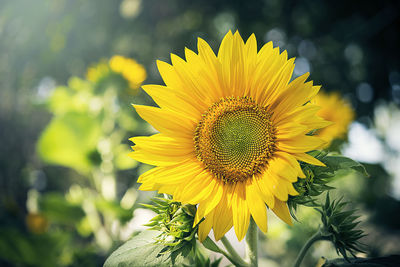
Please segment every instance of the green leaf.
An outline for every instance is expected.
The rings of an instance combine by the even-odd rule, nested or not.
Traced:
[[[98,198],[95,203],[98,210],[100,211],[104,214],[109,217],[110,216],[113,218],[117,218],[122,222],[126,222],[132,218],[132,210],[129,210],[122,208],[120,204],[114,201],[110,201],[102,198]]]
[[[191,251],[191,246],[184,246],[172,252],[168,251],[164,245],[155,242],[156,238],[160,235],[160,231],[152,231],[146,230],[129,240],[112,253],[107,259],[103,267],[109,267],[142,266],[175,266],[182,263]]]
[[[84,173],[88,172],[94,163],[92,159],[93,152],[96,151],[96,147],[101,134],[100,123],[93,117],[88,114],[82,113],[71,112],[59,116],[55,116],[48,125],[40,137],[37,148],[39,154],[42,159],[48,163],[61,165],[73,168]]]
[[[154,243],[154,239],[160,234],[156,231],[143,231],[143,232],[129,240],[121,246],[116,250],[109,256],[104,264],[104,267],[113,267],[117,266],[121,267],[126,266],[163,266],[162,264],[166,263],[168,255],[164,254],[160,254],[164,246]]]
[[[52,222],[56,222],[62,224],[74,224],[79,222],[85,215],[85,214],[80,205],[73,204],[67,201],[63,195],[58,193],[47,193],[39,199],[40,208],[44,215]]]
[[[356,161],[353,160],[349,158],[339,155],[328,155],[321,158],[319,159],[328,167],[314,167],[315,171],[314,172],[315,175],[328,172],[333,173],[340,170],[347,170],[352,169],[366,176],[369,176],[364,166]]]
[[[215,244],[215,242],[208,237],[202,242],[203,246],[212,251],[219,253],[221,252],[220,248]]]

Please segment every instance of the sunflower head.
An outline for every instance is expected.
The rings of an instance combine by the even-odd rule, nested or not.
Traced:
[[[245,96],[243,97],[232,97],[224,98],[212,105],[204,115],[197,126],[194,139],[195,147],[195,152],[199,161],[203,162],[205,167],[211,171],[215,177],[217,177],[227,183],[233,183],[251,178],[253,175],[261,173],[270,158],[275,150],[275,129],[271,122],[271,115],[265,107],[261,107],[250,98]]]
[[[227,32],[216,55],[204,40],[198,38],[198,53],[185,49],[185,60],[171,55],[172,64],[157,61],[159,71],[166,85],[146,85],[142,87],[155,101],[159,107],[134,105],[136,110],[142,118],[149,122],[159,133],[149,137],[135,137],[130,140],[135,144],[131,156],[137,160],[157,167],[139,176],[140,190],[153,190],[172,195],[175,201],[198,205],[194,223],[199,225],[199,239],[204,240],[212,228],[217,241],[233,226],[240,241],[247,231],[251,215],[262,231],[267,232],[267,207],[290,225],[291,219],[287,205],[288,195],[298,195],[292,184],[305,176],[298,161],[322,166],[325,165],[305,152],[322,147],[326,143],[321,138],[308,134],[314,130],[323,128],[330,123],[316,115],[319,107],[309,102],[317,95],[320,87],[306,81],[309,75],[305,74],[291,81],[294,67],[294,59],[288,59],[286,51],[281,52],[269,42],[258,51],[256,38],[253,34],[245,43],[239,33]]]
[[[322,108],[316,114],[328,121],[332,121],[332,124],[324,128],[317,131],[316,134],[321,138],[327,142],[325,147],[328,147],[331,142],[336,139],[345,139],[350,123],[354,120],[355,113],[350,104],[347,100],[341,97],[338,92],[328,93],[321,92],[311,101]]]

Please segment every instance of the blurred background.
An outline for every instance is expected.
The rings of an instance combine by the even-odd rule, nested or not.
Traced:
[[[215,51],[226,32],[239,30],[245,40],[254,32],[260,46],[270,41],[296,59],[295,77],[311,71],[311,78],[327,92],[336,91],[354,111],[354,122],[344,126],[347,132],[331,145],[330,150],[338,151],[365,164],[371,176],[367,178],[353,173],[343,175],[335,181],[336,193],[352,203],[362,217],[362,227],[369,235],[363,240],[368,246],[368,257],[400,253],[400,166],[400,1],[321,1],[315,0],[293,1],[265,0],[244,1],[220,0],[216,1],[154,0],[61,0],[13,1],[1,0],[0,6],[0,266],[100,266],[111,251],[143,227],[153,214],[138,204],[148,202],[153,193],[137,192],[137,176],[152,167],[137,163],[128,157],[130,147],[129,137],[150,134],[155,131],[137,116],[130,103],[155,104],[140,88],[141,83],[162,83],[156,67],[156,59],[169,62],[170,52],[183,56],[185,46],[197,52],[197,36],[205,39]],[[299,222],[291,229],[278,220],[271,219],[270,233],[260,246],[261,262],[284,267],[318,226],[317,213],[310,208],[298,211]],[[311,266],[322,256],[333,258],[337,256],[332,246],[321,242],[307,258],[305,265]]]

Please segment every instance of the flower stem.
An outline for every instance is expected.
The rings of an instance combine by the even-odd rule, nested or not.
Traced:
[[[323,238],[320,231],[317,231],[304,245],[298,255],[294,264],[294,267],[300,267],[300,265],[304,257],[308,250],[316,241],[323,240]]]
[[[242,258],[236,251],[232,246],[228,239],[224,236],[221,238],[221,242],[222,242],[224,246],[227,250],[231,257],[232,258],[238,263],[241,264],[238,266],[247,266],[246,262],[245,262]]]
[[[256,224],[253,219],[254,218],[250,218],[250,223],[248,231],[245,238],[246,242],[246,257],[249,261],[249,265],[253,267],[257,267],[258,265],[257,249],[258,241],[258,229]]]
[[[226,257],[230,262],[236,266],[242,267],[246,267],[247,265],[245,261],[238,255],[231,245],[228,240],[224,237],[223,243],[225,247],[229,247],[229,248],[228,252],[227,252],[218,246],[211,238],[207,237],[203,242],[204,247],[205,247],[210,250],[215,252],[220,253]]]

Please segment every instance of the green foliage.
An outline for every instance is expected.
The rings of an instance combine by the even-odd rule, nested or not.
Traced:
[[[54,118],[43,132],[38,143],[38,150],[39,154],[44,161],[51,163],[73,168],[84,173],[88,173],[93,163],[97,162],[93,156],[96,151],[97,142],[101,134],[100,123],[96,119],[81,113],[70,112]]]
[[[299,192],[299,196],[290,196],[288,202],[287,201],[291,215],[295,218],[295,213],[297,205],[314,206],[318,206],[317,197],[328,190],[332,189],[334,188],[327,184],[339,176],[353,170],[358,172],[365,176],[369,176],[363,165],[349,158],[339,155],[328,154],[323,151],[313,151],[311,154],[326,165],[325,167],[302,163],[301,166],[306,178],[298,180],[294,185],[295,189]]]
[[[140,129],[141,122],[132,114],[132,110],[128,96],[127,83],[121,75],[114,75],[109,71],[105,73],[95,71],[94,75],[95,80],[74,77],[70,78],[67,85],[54,88],[42,103],[53,116],[41,134],[36,146],[39,155],[42,161],[51,165],[57,165],[66,167],[77,171],[62,177],[69,179],[75,179],[72,186],[68,181],[64,182],[71,186],[65,190],[68,194],[47,192],[41,193],[33,189],[38,198],[27,200],[34,209],[37,205],[37,212],[44,215],[51,226],[49,230],[58,229],[68,229],[75,242],[94,245],[94,253],[101,255],[107,254],[114,244],[120,242],[126,230],[126,225],[132,218],[136,196],[132,192],[135,179],[131,179],[127,181],[120,180],[121,170],[130,170],[130,177],[138,171],[133,169],[141,167],[137,162],[128,156],[131,150],[127,143],[127,139]],[[83,256],[75,253],[70,257],[77,257],[76,262],[86,262]],[[180,252],[174,254],[177,259],[185,250],[181,247]],[[122,187],[118,188],[121,182]]]
[[[363,231],[355,228],[361,222],[356,220],[360,217],[354,215],[357,210],[343,210],[348,203],[342,201],[342,199],[330,201],[329,193],[327,193],[325,204],[316,209],[321,215],[321,220],[323,225],[320,231],[323,238],[332,242],[334,245],[338,254],[340,253],[347,260],[347,251],[354,256],[356,252],[365,252],[362,245],[359,241],[360,238],[364,237]]]
[[[205,240],[202,243],[204,247],[214,252],[221,253],[221,249],[216,245],[214,241],[213,241],[207,236]]]
[[[45,215],[47,219],[54,223],[65,225],[72,225],[77,223],[84,218],[85,214],[81,206],[79,205],[68,202],[62,194],[58,193],[48,193],[39,199],[39,204],[41,212]]]
[[[218,267],[222,259],[222,257],[215,259],[214,261],[209,258],[210,257],[205,256],[203,252],[201,250],[197,249],[195,252],[194,258],[194,262],[189,264],[185,264],[184,262],[184,266],[191,267],[193,266],[198,267]]]
[[[71,263],[71,261],[74,251],[71,245],[71,236],[65,232],[57,231],[50,234],[34,234],[27,232],[22,232],[13,227],[0,228],[0,246],[1,258],[20,266],[41,266],[45,267],[60,266],[65,266]]]
[[[27,189],[31,191],[30,172],[34,169],[44,173],[48,185],[40,188],[39,209],[48,217],[52,226],[74,224],[81,216],[75,207],[91,203],[95,208],[91,214],[86,211],[81,223],[91,236],[96,230],[87,221],[97,218],[100,226],[105,226],[102,233],[110,233],[110,226],[127,220],[133,209],[121,209],[118,204],[126,188],[134,185],[137,172],[137,163],[127,157],[128,145],[117,147],[136,131],[144,131],[137,119],[123,109],[129,105],[119,103],[112,105],[120,109],[117,116],[105,115],[107,123],[100,119],[101,123],[107,126],[115,122],[117,127],[102,128],[98,141],[104,138],[110,140],[112,152],[108,154],[98,150],[97,143],[87,147],[87,137],[93,129],[88,129],[83,134],[68,125],[64,116],[89,114],[92,103],[104,103],[103,95],[113,86],[121,87],[116,80],[109,83],[108,77],[96,84],[74,77],[65,83],[73,75],[83,77],[87,66],[102,57],[116,53],[132,55],[151,69],[149,80],[153,83],[161,78],[155,69],[154,58],[168,61],[168,51],[183,55],[182,43],[196,51],[196,39],[199,35],[209,41],[214,51],[218,51],[218,45],[222,35],[229,29],[239,29],[245,39],[253,32],[287,49],[290,57],[298,56],[312,66],[312,79],[321,81],[325,88],[339,88],[361,104],[356,107],[360,115],[370,115],[375,102],[361,103],[352,90],[365,81],[374,88],[389,88],[379,91],[379,98],[391,99],[397,82],[398,47],[399,41],[396,19],[396,2],[369,1],[361,4],[344,1],[310,1],[294,5],[292,1],[270,1],[260,0],[243,2],[223,0],[216,3],[212,1],[114,1],[56,0],[23,1],[2,1],[0,11],[1,57],[0,70],[0,119],[2,138],[0,169],[0,199],[10,199],[13,204],[12,214],[0,207],[1,227],[17,214],[24,214]],[[10,231],[9,240],[4,242],[7,246],[0,249],[0,258],[17,255],[9,265],[36,266],[45,266],[43,258],[54,266],[62,266],[62,262],[55,262],[54,253],[66,257],[64,253],[51,249],[58,243],[73,251],[79,243],[86,247],[97,241],[87,234],[82,239],[72,226],[65,230],[65,234],[70,235],[74,242],[64,243],[62,238],[37,238],[34,243],[29,233],[24,232],[23,215],[11,223],[16,231]],[[378,214],[393,214],[393,208],[386,203],[398,203],[392,198],[387,202],[388,182],[383,186],[375,183],[365,186],[364,194],[372,209],[380,206]],[[45,131],[58,124],[49,136],[43,138],[48,149],[41,149],[33,142],[44,128],[47,118],[32,102],[49,100],[48,109],[54,117]],[[73,183],[83,187],[85,200],[74,203],[60,199]],[[316,175],[311,171],[308,182],[297,188],[306,188],[315,201],[324,184],[314,183]],[[119,183],[117,193],[106,198],[102,189],[109,188],[103,178],[107,175]],[[96,246],[92,251],[80,250],[82,259],[88,259],[90,253],[96,253],[100,259],[107,253]],[[118,100],[137,103],[150,102],[149,98],[126,95]],[[19,240],[24,238],[34,249],[27,246],[28,256],[13,242],[12,237]],[[391,216],[378,216],[380,227],[389,224],[399,227]],[[49,168],[40,162],[34,154],[35,145],[45,163],[64,166],[69,168]],[[45,80],[68,85],[54,90]],[[123,13],[132,9],[132,2],[137,4],[136,14],[130,16]],[[61,192],[58,197],[46,197],[48,190]],[[84,261],[77,261],[75,266],[93,266]],[[288,203],[307,203],[309,197]],[[111,138],[111,133],[122,129],[126,130]],[[104,173],[101,168],[105,166],[112,171]],[[45,256],[38,252],[40,248],[47,252]],[[47,99],[48,90],[53,90],[51,97]],[[71,217],[62,215],[64,208]],[[116,171],[131,169],[122,174]],[[259,39],[258,48],[265,41]],[[78,170],[79,175],[67,169]],[[56,227],[49,229],[51,235]],[[1,231],[1,237],[8,236]],[[75,142],[82,138],[78,146]],[[98,116],[92,113],[89,118]],[[21,235],[15,234],[18,228]],[[13,254],[12,248],[19,252]]]
[[[157,213],[158,215],[151,219],[150,223],[146,225],[151,227],[152,230],[157,230],[162,232],[157,239],[158,242],[167,246],[169,250],[174,251],[182,249],[184,247],[189,247],[190,249],[195,246],[195,236],[198,226],[193,228],[194,218],[196,211],[195,206],[187,204],[188,205],[183,205],[179,202],[164,198],[153,198],[154,205],[150,205],[142,204],[146,207]]]
[[[183,264],[186,257],[191,253],[195,253],[196,249],[196,242],[195,235],[197,231],[197,226],[193,229],[193,224],[196,208],[192,205],[182,205],[181,203],[165,198],[153,198],[153,205],[141,204],[157,213],[147,226],[151,226],[150,230],[145,231],[134,237],[112,253],[105,263],[105,267],[118,266],[174,266]],[[191,262],[194,260],[192,256]]]
[[[178,251],[176,250],[173,251],[169,250],[162,244],[155,242],[160,234],[158,231],[153,231],[147,230],[142,232],[125,243],[116,250],[109,256],[104,264],[104,267],[109,267],[140,266],[147,266],[151,267],[162,266],[180,266],[191,251],[189,247],[184,247]]]
[[[124,223],[128,221],[132,218],[132,210],[130,209],[126,209],[122,208],[120,204],[118,202],[114,201],[106,200],[103,198],[97,198],[95,202],[95,205],[97,209],[98,210],[103,214],[105,214],[105,216],[110,216],[110,217],[118,219],[121,223]]]
[[[384,257],[368,258],[358,258],[346,260],[342,259],[326,260],[326,262],[321,266],[324,267],[358,267],[356,266],[365,267],[381,267],[400,266],[400,256],[398,255],[391,255],[389,256]]]

